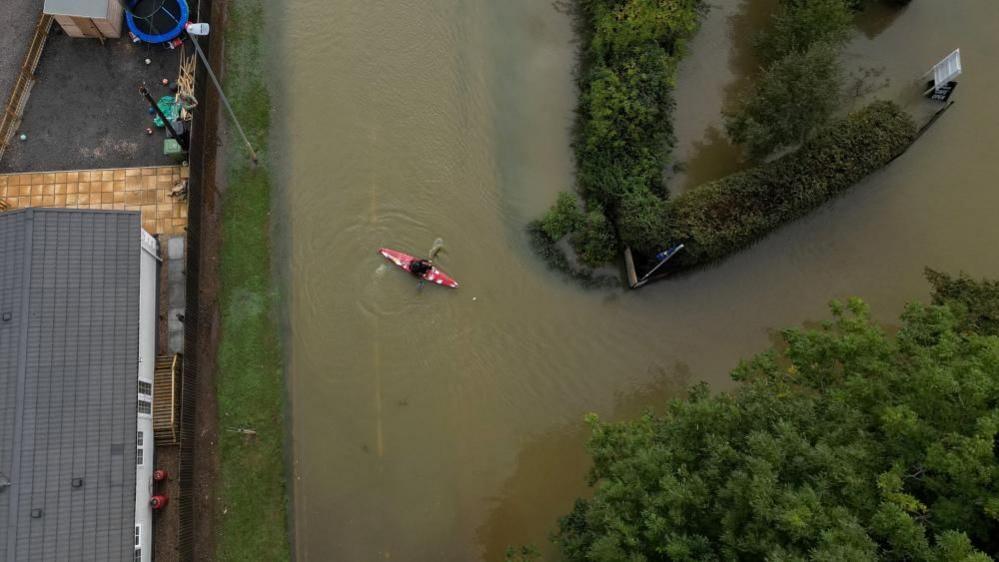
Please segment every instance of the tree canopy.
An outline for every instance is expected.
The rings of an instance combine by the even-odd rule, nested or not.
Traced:
[[[989,334],[999,334],[999,282],[990,280],[977,281],[963,273],[956,277],[927,268],[926,275],[934,289],[933,298],[934,304],[947,305],[959,315],[963,325],[966,329]]]
[[[818,43],[805,52],[793,52],[767,68],[757,80],[737,111],[726,115],[726,129],[733,142],[744,145],[751,158],[762,159],[780,149],[800,144],[817,128],[827,123],[840,102],[843,74],[838,59],[838,50],[827,43]]]
[[[741,364],[731,375],[743,384],[730,393],[710,394],[704,385],[694,387],[687,398],[672,401],[663,415],[646,415],[634,421],[608,424],[590,416],[593,498],[578,500],[572,512],[561,520],[556,542],[568,561],[739,560],[869,560],[984,561],[999,553],[999,339],[996,325],[981,319],[994,318],[999,285],[930,274],[936,304],[907,306],[896,331],[872,323],[867,306],[859,300],[832,304],[833,320],[818,328],[783,331],[783,345]]]
[[[860,7],[848,0],[780,0],[769,27],[756,38],[756,53],[765,67],[734,110],[726,113],[726,130],[733,142],[744,146],[751,159],[762,160],[774,152],[802,143],[812,132],[826,123],[839,105],[844,74],[839,59],[841,48],[849,36],[853,18],[852,8]]]
[[[791,54],[808,52],[814,45],[821,43],[832,45],[841,45],[848,39],[853,22],[853,13],[850,6],[843,0],[785,0],[779,4],[771,19],[770,28],[758,36],[756,42],[756,51],[762,62],[771,63]]]

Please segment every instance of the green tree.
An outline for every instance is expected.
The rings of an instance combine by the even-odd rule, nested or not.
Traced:
[[[741,104],[736,110],[725,115],[725,124],[728,135],[734,143],[744,145],[751,159],[762,159],[780,149],[790,147],[805,141],[812,132],[828,121],[839,104],[844,77],[838,59],[838,50],[827,43],[818,43],[804,53],[794,52],[772,64],[754,83]]]
[[[626,244],[647,253],[655,253],[656,249],[662,249],[662,245],[667,242],[666,237],[668,219],[667,202],[647,188],[643,187],[627,191],[621,200],[618,212],[617,223],[621,240]]]
[[[592,48],[607,58],[627,57],[636,46],[657,43],[678,51],[683,42],[697,30],[700,18],[705,10],[705,3],[701,0],[611,0],[586,3],[598,5],[594,20],[594,35]]]
[[[617,239],[611,224],[605,215],[603,208],[595,204],[586,214],[579,230],[572,241],[581,261],[585,264],[592,267],[598,267],[612,261],[617,255],[618,246]]]
[[[577,500],[573,511],[562,519],[555,540],[568,561],[743,560],[839,560],[985,561],[999,552],[999,336],[963,329],[963,316],[946,305],[909,305],[902,316],[900,330],[890,333],[871,321],[867,307],[857,299],[845,304],[832,304],[833,320],[814,330],[783,331],[784,345],[740,365],[732,377],[742,383],[734,392],[711,395],[703,384],[692,389],[687,399],[672,400],[663,416],[646,415],[634,421],[607,424],[590,415],[593,498]],[[999,292],[995,285],[987,285],[993,300]]]
[[[925,273],[934,290],[932,297],[934,304],[947,305],[959,315],[964,329],[990,334],[999,334],[999,282],[988,280],[977,281],[962,273],[955,277],[927,268]]]
[[[584,216],[580,210],[576,197],[566,192],[560,192],[555,203],[544,216],[541,221],[541,227],[545,234],[553,241],[557,241],[567,235],[580,229],[584,222]]]
[[[805,53],[818,43],[841,45],[848,39],[853,23],[853,13],[845,0],[783,0],[772,18],[770,27],[759,35],[756,42],[756,49],[760,59],[766,63],[772,63],[794,53]]]

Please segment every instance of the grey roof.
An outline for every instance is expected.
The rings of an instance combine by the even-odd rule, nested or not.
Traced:
[[[45,0],[43,12],[47,14],[104,19],[108,17],[110,12],[110,5],[109,0]]]
[[[139,312],[140,222],[139,213],[53,209],[30,209],[0,214],[0,475],[11,483],[0,491],[0,560],[17,561],[131,561],[133,556],[136,465],[136,420]],[[72,487],[74,478],[83,478],[83,487]]]

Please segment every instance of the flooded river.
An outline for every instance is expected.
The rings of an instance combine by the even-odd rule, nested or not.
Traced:
[[[575,96],[571,73],[575,50],[569,19],[547,0],[291,0],[270,7],[278,179],[279,267],[284,277],[293,429],[294,520],[297,559],[313,561],[434,560],[501,560],[506,545],[544,543],[556,520],[585,489],[582,416],[591,411],[610,418],[629,416],[663,402],[686,382],[702,380],[724,389],[730,367],[772,342],[774,330],[825,318],[828,299],[862,295],[883,321],[895,318],[906,300],[926,299],[923,265],[999,277],[999,181],[999,111],[996,107],[999,6],[994,0],[915,0],[904,12],[867,17],[847,53],[851,67],[881,68],[876,95],[902,98],[914,79],[957,46],[962,48],[966,70],[953,107],[907,154],[827,207],[715,267],[635,292],[581,290],[548,271],[529,249],[523,228],[573,182],[569,142]],[[670,185],[679,190],[736,169],[736,152],[723,141],[719,112],[756,65],[745,51],[752,28],[767,17],[768,1],[719,0],[682,66],[677,94],[678,157],[687,167]],[[439,236],[446,242],[438,263],[463,284],[459,291],[417,286],[407,274],[387,266],[375,252],[382,245],[422,255]]]

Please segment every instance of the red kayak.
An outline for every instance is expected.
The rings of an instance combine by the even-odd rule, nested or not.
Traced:
[[[399,267],[409,272],[411,262],[417,258],[401,252],[385,248],[380,248],[379,253]],[[456,288],[459,286],[458,282],[434,266],[431,270],[422,276],[422,279],[435,284],[452,288]]]

